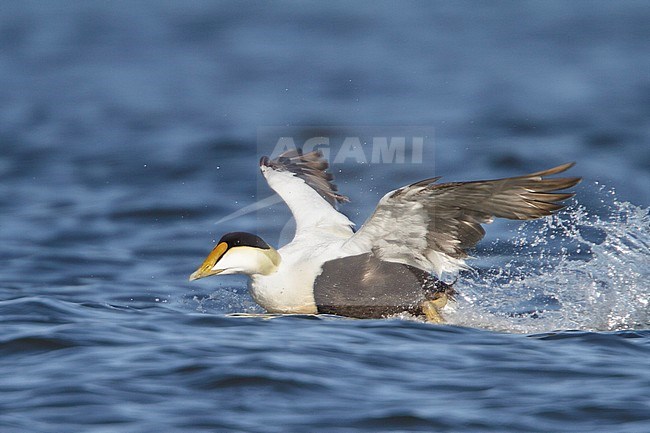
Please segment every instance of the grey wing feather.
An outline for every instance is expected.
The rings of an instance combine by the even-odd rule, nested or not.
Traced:
[[[347,202],[350,200],[346,196],[339,194],[337,186],[333,183],[333,175],[327,171],[329,165],[323,156],[322,152],[316,150],[304,154],[301,149],[291,149],[284,152],[276,158],[271,160],[265,156],[260,161],[260,165],[271,167],[276,170],[293,172],[297,177],[302,179],[322,197],[330,204],[335,207],[337,203]]]
[[[554,168],[522,176],[492,180],[436,184],[437,178],[428,179],[404,187],[387,194],[380,202],[375,212],[350,241],[371,246],[386,259],[395,259],[406,263],[417,264],[439,272],[445,267],[436,262],[435,254],[440,253],[447,257],[461,260],[467,256],[467,250],[475,246],[486,234],[481,224],[492,222],[494,217],[522,220],[536,219],[548,215],[564,207],[560,202],[569,198],[575,194],[556,192],[576,185],[582,179],[575,177],[546,179],[546,176],[562,172],[572,167],[572,162]],[[409,238],[417,235],[417,228],[403,228],[413,221],[423,221],[427,230],[421,230],[419,240]],[[408,251],[397,246],[400,241],[408,246]]]
[[[467,257],[467,249],[474,247],[484,236],[485,232],[480,224],[491,222],[494,217],[518,220],[529,220],[547,216],[565,206],[559,203],[575,194],[556,192],[574,186],[582,180],[576,177],[548,179],[543,177],[567,170],[575,164],[570,163],[547,170],[523,176],[485,181],[437,184],[431,184],[415,195],[428,196],[427,211],[430,217],[429,228],[430,242],[438,249],[455,258]]]

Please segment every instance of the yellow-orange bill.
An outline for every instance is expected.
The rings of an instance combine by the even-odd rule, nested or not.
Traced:
[[[213,275],[218,274],[223,271],[218,269],[216,270],[212,269],[216,263],[222,256],[228,248],[227,243],[223,242],[215,247],[210,253],[201,265],[195,272],[190,275],[189,280],[191,281]]]

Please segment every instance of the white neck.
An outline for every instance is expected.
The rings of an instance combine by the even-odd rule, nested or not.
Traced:
[[[237,246],[229,249],[215,265],[213,269],[224,270],[219,274],[223,275],[232,274],[261,275],[268,275],[276,271],[280,263],[281,259],[279,253],[273,248],[266,249],[244,246]]]

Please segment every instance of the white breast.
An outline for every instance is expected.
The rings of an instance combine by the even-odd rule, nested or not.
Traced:
[[[313,314],[317,312],[313,291],[313,286],[315,279],[321,272],[323,263],[330,260],[348,255],[340,248],[346,239],[331,238],[307,243],[293,242],[278,250],[282,260],[277,271],[269,275],[255,275],[251,277],[250,293],[255,301],[269,312],[274,313],[284,313]]]

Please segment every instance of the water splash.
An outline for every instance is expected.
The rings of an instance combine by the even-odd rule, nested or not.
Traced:
[[[650,211],[629,203],[616,201],[614,192],[600,189],[602,209],[587,210],[584,206],[575,204],[564,211],[548,218],[519,226],[514,233],[514,255],[504,267],[493,269],[478,269],[463,277],[457,286],[461,294],[457,303],[449,307],[446,317],[453,324],[512,332],[534,333],[563,329],[593,330],[606,331],[648,328],[650,324]]]

